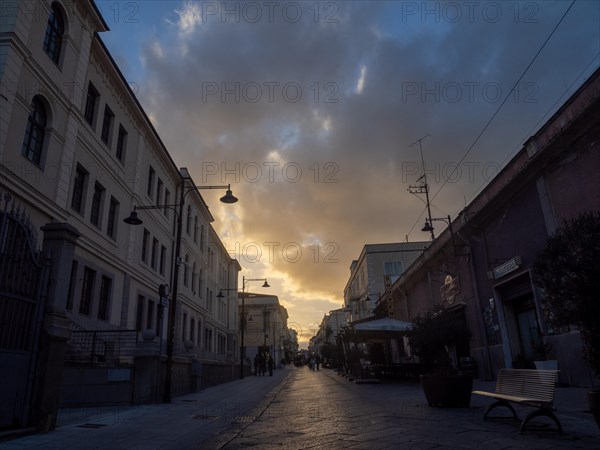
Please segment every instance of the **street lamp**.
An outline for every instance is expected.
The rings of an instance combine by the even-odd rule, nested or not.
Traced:
[[[241,331],[240,354],[240,379],[244,379],[244,367],[245,351],[244,342],[245,320],[245,288],[247,283],[251,281],[264,281],[262,287],[266,288],[270,287],[268,283],[266,278],[251,279],[247,279],[243,275],[242,292],[242,299],[241,322]]]
[[[135,206],[129,217],[125,218],[124,222],[131,225],[139,225],[144,222],[137,215],[137,210],[171,209],[175,212],[177,220],[175,252],[175,265],[173,270],[172,291],[172,298],[169,307],[167,338],[167,351],[165,384],[163,396],[163,402],[168,403],[171,401],[171,386],[175,332],[175,318],[178,290],[179,268],[181,261],[182,219],[185,197],[188,193],[202,189],[226,189],[226,194],[220,199],[222,203],[230,204],[235,203],[239,200],[232,193],[230,185],[216,186],[190,186],[186,188],[185,183],[191,179],[191,178],[186,168],[180,168],[181,181],[180,186],[180,198],[177,204],[169,205]]]
[[[433,232],[434,228],[432,224],[433,221],[442,221],[448,224],[449,231],[450,231],[452,247],[453,247],[454,256],[465,256],[468,254],[463,254],[457,253],[453,230],[450,215],[445,218],[433,218],[425,219],[425,223],[421,231],[426,232],[430,232],[433,237]]]

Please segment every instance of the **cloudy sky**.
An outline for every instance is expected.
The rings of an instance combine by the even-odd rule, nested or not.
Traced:
[[[600,64],[600,3],[591,1],[491,2],[310,1],[304,2],[128,1],[100,0],[96,2],[111,30],[101,35],[178,165],[188,167],[197,184],[231,183],[239,204],[221,207],[217,195],[205,195],[216,219],[214,226],[232,255],[239,260],[246,278],[267,278],[272,287],[266,292],[278,295],[294,327],[302,331],[305,341],[326,312],[341,307],[350,264],[366,243],[427,240],[428,235],[420,231],[424,220],[424,202],[406,190],[418,180],[422,170],[419,146],[410,146],[421,137],[431,194],[433,215],[454,217]],[[249,283],[248,290],[260,293],[260,283]]]

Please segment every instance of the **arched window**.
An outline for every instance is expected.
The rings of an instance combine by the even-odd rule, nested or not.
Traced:
[[[38,165],[40,165],[44,142],[45,130],[47,123],[47,116],[45,108],[42,101],[39,96],[35,96],[32,101],[31,110],[28,120],[22,148],[22,154],[28,159]]]
[[[44,50],[53,61],[58,65],[62,46],[64,30],[65,30],[63,16],[55,2],[51,7],[51,12],[49,17],[43,46]]]

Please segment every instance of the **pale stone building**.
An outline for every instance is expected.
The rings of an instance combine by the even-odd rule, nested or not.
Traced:
[[[0,214],[27,217],[33,235],[41,241],[49,237],[45,224],[68,230],[60,238],[66,243],[45,254],[51,263],[49,285],[43,283],[37,308],[53,315],[45,320],[41,334],[58,345],[52,364],[62,366],[65,354],[67,367],[54,371],[54,383],[61,383],[60,396],[53,404],[118,403],[156,401],[164,390],[164,356],[167,349],[167,314],[171,300],[159,297],[159,286],[173,286],[175,267],[179,266],[171,390],[173,395],[235,376],[233,367],[239,364],[237,322],[237,296],[232,292],[224,299],[215,298],[221,289],[235,290],[240,265],[230,257],[211,224],[214,220],[188,172],[177,167],[129,85],[99,36],[109,29],[93,1],[3,1],[0,28],[0,193],[11,201],[0,201]],[[136,211],[143,224],[136,226],[122,222],[136,206],[155,207]],[[182,220],[181,259],[175,262],[177,217]],[[53,427],[52,411],[44,418],[19,415],[20,425],[40,419]],[[96,369],[101,388],[96,390],[85,385],[91,369]],[[10,408],[28,409],[27,399],[18,397]],[[7,426],[4,413],[0,412],[0,427]],[[11,349],[7,343],[0,342],[0,352]],[[36,390],[34,381],[25,390]],[[1,317],[2,321],[11,322],[11,317]],[[86,372],[79,368],[85,360]]]

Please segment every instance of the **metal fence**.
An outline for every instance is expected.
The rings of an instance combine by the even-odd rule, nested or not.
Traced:
[[[133,364],[136,346],[138,341],[138,333],[134,330],[78,330],[72,332],[71,338],[68,342],[65,357],[65,364],[70,365],[83,365],[113,367]]]

